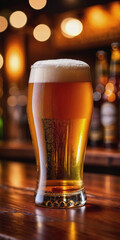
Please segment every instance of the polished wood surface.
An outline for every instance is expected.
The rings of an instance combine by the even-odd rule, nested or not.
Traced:
[[[76,240],[118,240],[120,237],[120,177],[101,174],[84,173],[84,179],[85,187],[87,194],[87,204],[81,208],[73,209],[48,209],[35,206],[34,201],[34,193],[36,181],[36,168],[34,163],[24,163],[8,161],[0,161],[0,239],[21,240],[34,240],[38,239],[43,240],[50,240],[54,239],[59,240],[63,239]]]

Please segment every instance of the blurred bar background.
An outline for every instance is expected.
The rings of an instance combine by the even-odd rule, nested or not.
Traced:
[[[30,67],[35,61],[44,59],[67,58],[71,58],[80,59],[90,64],[93,89],[96,84],[95,66],[96,64],[96,52],[100,50],[106,52],[106,60],[109,67],[111,59],[111,45],[114,41],[120,43],[120,1],[98,0],[55,0],[16,0],[1,0],[0,3],[0,157],[5,159],[26,160],[30,161],[34,159],[34,155],[31,143],[31,139],[28,124],[26,111],[27,97],[27,86],[29,77]],[[86,171],[107,172],[119,174],[120,164],[120,151],[117,145],[113,151],[111,148],[107,149],[104,146],[102,136],[101,138],[101,143],[91,148],[90,139],[88,142],[88,147],[86,157]],[[119,73],[120,71],[120,60],[119,58],[118,63]],[[118,115],[120,115],[120,109],[118,106]],[[101,101],[98,108],[99,110],[101,106]],[[120,132],[120,125],[117,131]],[[120,119],[117,116],[119,124]],[[118,97],[118,103],[120,100]]]

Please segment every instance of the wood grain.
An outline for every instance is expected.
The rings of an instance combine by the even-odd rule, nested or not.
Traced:
[[[0,239],[21,240],[25,240],[27,239],[34,240],[38,239],[43,240],[51,240],[55,239],[59,240],[63,239],[76,240],[80,239],[83,240],[118,240],[120,233],[120,188],[119,184],[120,178],[115,176],[85,173],[84,176],[85,187],[87,194],[87,204],[81,208],[64,210],[66,209],[50,209],[37,207],[34,203],[34,193],[36,182],[36,168],[35,164],[14,162],[1,161],[0,164]]]

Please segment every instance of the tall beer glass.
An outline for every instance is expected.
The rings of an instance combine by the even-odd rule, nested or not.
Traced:
[[[83,181],[83,169],[85,153],[91,116],[92,110],[92,89],[90,79],[90,67],[85,63],[77,60],[67,59],[59,59],[55,60],[37,61],[31,68],[28,91],[28,101],[27,108],[30,128],[35,152],[37,167],[37,184],[35,196],[35,203],[40,206],[58,208],[65,208],[81,206],[85,204],[86,198]]]

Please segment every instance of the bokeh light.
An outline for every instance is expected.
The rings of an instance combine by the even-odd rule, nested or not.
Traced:
[[[116,82],[116,78],[112,77],[109,79],[109,82],[114,84],[115,86]]]
[[[19,95],[21,96],[18,96],[17,103],[18,101],[18,105],[23,106],[25,106],[27,103],[27,96],[23,95]]]
[[[105,88],[107,89],[105,90],[108,90],[112,92],[114,91],[114,85],[111,83],[107,83]]]
[[[1,69],[4,63],[3,57],[0,53],[0,69]]]
[[[112,91],[111,93],[111,90],[107,89],[106,91],[105,89],[105,94],[107,97],[111,95]]]
[[[63,35],[69,38],[72,38],[78,35],[82,32],[83,28],[83,25],[82,24],[78,19],[74,18],[67,18],[63,20],[61,24],[61,28]]]
[[[47,2],[47,0],[29,0],[29,2],[30,6],[34,9],[39,10],[45,7],[45,6]]]
[[[111,6],[111,13],[116,19],[120,20],[120,2],[116,1],[118,2],[114,2]]]
[[[106,84],[108,81],[108,77],[106,76],[102,76],[101,78],[101,82],[103,85],[107,85]]]
[[[110,102],[114,102],[116,100],[116,96],[115,93],[111,93],[108,97],[108,101]]]
[[[22,47],[21,42],[13,41],[15,42],[10,42],[6,50],[6,54],[5,63],[6,71],[10,81],[17,81],[22,77],[24,72],[25,66],[24,51]]]
[[[100,83],[98,85],[97,83],[96,90],[96,91],[101,93],[101,95],[104,91],[104,85]]]
[[[6,30],[8,26],[8,22],[6,18],[2,16],[0,16],[0,32],[2,32]]]
[[[15,107],[17,104],[17,98],[14,96],[10,96],[9,98],[8,96],[7,103],[10,107]]]
[[[17,52],[12,54],[11,53],[10,61],[10,65],[11,71],[17,72],[18,70],[19,72],[20,64],[20,59],[18,53]]]
[[[12,85],[9,89],[9,94],[11,95],[18,96],[20,93],[18,86],[14,85]]]
[[[21,11],[17,11],[13,12],[10,16],[9,20],[11,25],[15,28],[22,28],[24,25],[25,27],[25,25],[27,22],[27,17],[25,13]]]
[[[115,101],[116,97],[115,92],[114,94],[115,90],[115,87],[113,83],[110,82],[106,84],[105,91],[105,95],[106,95],[109,102],[111,102]]]
[[[50,29],[47,25],[43,24],[40,24],[36,26],[33,31],[33,35],[35,39],[42,42],[46,41],[50,38],[51,34],[51,30]]]
[[[101,93],[96,91],[96,92],[93,93],[93,97],[94,101],[99,101],[101,98]]]
[[[93,26],[102,28],[100,27],[107,27],[108,24],[110,19],[109,18],[108,13],[107,15],[107,11],[106,11],[100,6],[96,6],[89,8],[89,10],[87,12],[87,17],[89,21],[89,23]]]

